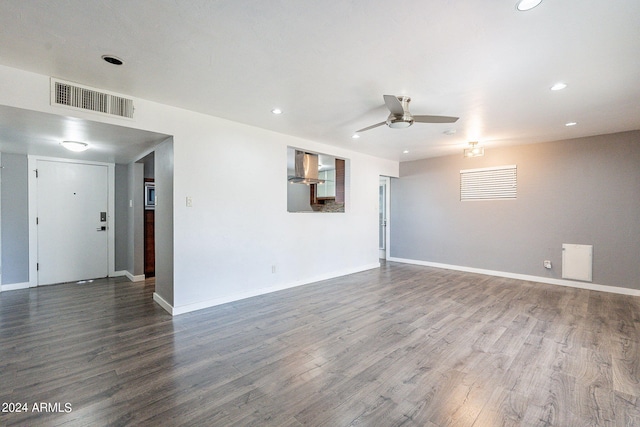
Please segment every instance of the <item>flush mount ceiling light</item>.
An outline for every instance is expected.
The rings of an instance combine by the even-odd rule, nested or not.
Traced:
[[[562,82],[557,82],[559,83],[555,83],[550,89],[553,91],[557,91],[565,89],[567,86],[567,84]]]
[[[484,154],[484,147],[481,147],[477,146],[478,142],[479,141],[472,141],[474,142],[469,142],[469,147],[464,149],[463,151],[464,157],[476,157],[483,156]]]
[[[68,150],[75,152],[81,152],[87,150],[89,147],[87,143],[75,141],[64,141],[60,143],[62,146]]]
[[[282,110],[278,108],[275,108],[271,110],[272,113],[276,115],[278,115],[282,114]]]
[[[517,10],[522,11],[526,11],[530,10],[534,8],[540,4],[542,0],[521,0],[517,2],[516,6]]]
[[[102,55],[102,59],[107,62],[114,65],[118,65],[118,66],[123,64],[123,60],[115,56],[111,55]]]
[[[564,125],[568,127],[569,127],[577,125],[577,122],[568,122]]]
[[[351,138],[356,139],[360,138],[360,135],[358,134],[353,134]]]
[[[408,154],[409,152],[409,150],[405,150],[404,149],[403,154]]]

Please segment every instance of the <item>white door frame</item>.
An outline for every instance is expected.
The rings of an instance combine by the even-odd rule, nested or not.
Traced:
[[[36,287],[38,284],[37,258],[38,248],[38,237],[36,221],[37,213],[37,182],[36,177],[37,161],[42,160],[69,163],[106,166],[108,171],[108,220],[107,239],[108,261],[108,275],[113,276],[115,272],[115,227],[113,222],[115,217],[115,164],[80,160],[28,155],[28,199],[29,205],[28,209],[29,223],[29,287]]]

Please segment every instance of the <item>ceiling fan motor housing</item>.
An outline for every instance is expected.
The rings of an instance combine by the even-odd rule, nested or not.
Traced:
[[[402,116],[395,116],[392,114],[387,118],[386,124],[391,128],[405,128],[411,126],[414,122],[414,120],[410,113],[408,113]]]
[[[390,114],[385,123],[391,128],[405,128],[410,126],[414,123],[414,119],[409,111],[409,104],[412,98],[405,96],[396,96],[402,105],[403,113],[402,115],[397,115],[393,113]]]

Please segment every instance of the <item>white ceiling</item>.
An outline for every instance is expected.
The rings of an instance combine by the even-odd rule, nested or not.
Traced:
[[[514,0],[406,0],[402,2],[362,0],[301,1],[297,0],[191,0],[187,1],[75,0],[3,0],[0,4],[0,64],[48,75],[114,92],[164,103],[386,158],[404,160],[458,153],[469,140],[480,140],[488,150],[494,146],[537,142],[640,129],[640,0],[546,0],[529,12],[517,12]],[[388,114],[381,95],[410,95],[412,113],[460,116],[456,124],[415,124],[407,129],[375,128],[352,140],[353,131],[384,120]],[[12,121],[2,120],[2,136],[13,135],[15,143],[28,144],[14,135],[31,131],[30,140],[37,140],[41,130],[37,120],[27,128],[11,133]],[[104,54],[116,55],[126,62],[121,66],[109,65],[100,58]],[[559,80],[568,84],[565,90],[554,92],[548,89]],[[285,112],[277,117],[269,111],[276,106]],[[565,127],[568,121],[578,122],[577,126]]]
[[[114,125],[45,113],[25,110],[0,105],[0,152],[67,158],[114,163],[128,163],[139,159],[141,155],[152,151],[155,146],[169,137],[168,135],[150,132]],[[65,140],[90,142],[90,149],[81,153],[72,153],[63,148],[59,143]]]

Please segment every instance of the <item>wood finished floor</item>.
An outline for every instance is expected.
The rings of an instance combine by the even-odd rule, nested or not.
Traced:
[[[53,286],[0,293],[0,402],[28,403],[30,413],[0,413],[0,425],[89,426],[123,425],[264,426],[527,426],[640,426],[640,298],[388,262],[378,269],[198,311],[172,318],[152,301],[153,283],[139,284],[118,280]],[[34,413],[31,406],[38,402],[72,404],[70,413]]]

